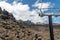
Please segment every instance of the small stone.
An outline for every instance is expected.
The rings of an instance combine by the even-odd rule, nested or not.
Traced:
[[[41,40],[41,38],[37,39],[40,40]]]
[[[2,40],[1,37],[0,40]]]
[[[9,37],[7,34],[5,37]]]
[[[16,37],[19,38],[19,36]]]

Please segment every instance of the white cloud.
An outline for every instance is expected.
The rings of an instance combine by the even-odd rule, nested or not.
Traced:
[[[1,6],[4,10],[5,9],[10,12],[17,10],[24,11],[29,10],[29,9],[28,5],[24,5],[21,3],[19,3],[15,4],[17,3],[13,4],[13,5],[8,3],[4,1],[2,2],[1,0],[0,4],[0,8]],[[14,3],[14,2],[13,1],[13,3]]]
[[[36,1],[36,3],[34,5],[32,5],[33,7],[37,7],[37,9],[39,10],[40,13],[40,8],[43,13],[43,12],[48,10],[48,8],[52,8],[54,4],[52,4],[50,2],[46,2],[46,3],[43,2],[43,3],[39,3],[39,0]],[[42,9],[42,8],[45,8],[45,9]],[[47,8],[47,9],[46,9]]]
[[[22,2],[18,3],[15,1],[14,0],[13,4],[10,4],[5,1],[1,1],[0,3],[0,7],[3,9],[7,10],[8,12],[13,13],[14,17],[18,20],[21,19],[25,21],[28,20],[30,20],[35,23],[38,22],[44,23],[42,22],[46,21],[43,19],[48,17],[44,17],[42,18],[38,16],[38,12],[40,8],[40,3],[36,4],[35,2],[34,6],[39,8],[37,10],[35,9],[34,11],[34,8],[31,12],[29,9],[31,8],[27,5],[29,4],[24,4],[20,3]],[[43,7],[47,8],[52,5],[49,4],[51,3],[43,3]],[[45,11],[45,10],[44,9],[44,11]]]

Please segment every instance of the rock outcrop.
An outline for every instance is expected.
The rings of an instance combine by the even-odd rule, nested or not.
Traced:
[[[35,34],[38,35],[34,32],[35,31],[28,28],[24,28],[26,27],[22,24],[19,24],[15,19],[12,14],[8,12],[5,10],[2,11],[0,7],[0,40],[37,40],[35,38]]]

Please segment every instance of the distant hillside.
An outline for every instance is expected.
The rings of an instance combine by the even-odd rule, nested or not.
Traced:
[[[43,24],[45,23],[38,23],[40,24],[36,23],[36,24],[30,21],[30,20],[25,21],[21,20],[16,21],[20,24],[22,24],[26,26],[49,26],[49,24],[45,24],[47,23]],[[58,26],[56,27],[60,26],[60,23],[54,23],[52,24],[54,28],[55,27]]]

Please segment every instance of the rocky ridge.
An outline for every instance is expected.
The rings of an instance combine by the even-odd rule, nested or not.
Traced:
[[[22,24],[19,24],[15,19],[12,14],[6,11],[4,8],[3,12],[0,7],[0,40],[36,40],[38,35],[37,36],[36,31],[32,30],[29,28],[24,28],[26,27]]]

